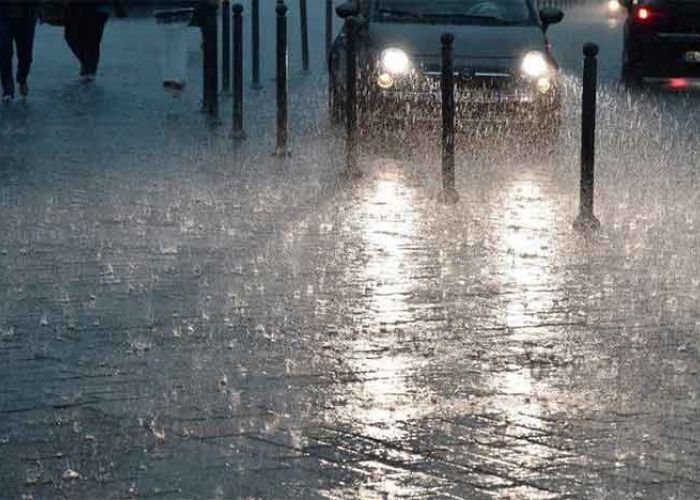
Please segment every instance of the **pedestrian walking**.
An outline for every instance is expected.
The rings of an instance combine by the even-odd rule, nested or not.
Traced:
[[[15,97],[15,79],[13,73],[13,60],[16,47],[17,61],[16,79],[20,95],[24,97],[28,95],[29,89],[27,81],[32,63],[34,38],[38,12],[38,3],[34,0],[0,0],[0,73],[2,85],[2,99],[3,103],[10,103]]]
[[[121,0],[68,0],[65,12],[65,40],[80,63],[80,76],[87,82],[93,82],[96,76],[100,59],[101,44],[105,27],[113,8],[118,17],[126,17],[126,11]]]

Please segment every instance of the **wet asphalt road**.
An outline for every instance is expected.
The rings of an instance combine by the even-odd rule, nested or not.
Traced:
[[[150,20],[117,21],[108,27],[103,74],[89,89],[73,81],[76,69],[55,28],[40,30],[31,99],[0,111],[0,498],[696,498],[700,497],[699,316],[698,96],[664,93],[630,94],[617,87],[622,32],[599,9],[574,9],[550,34],[566,76],[565,125],[558,154],[544,160],[513,138],[484,147],[460,144],[457,173],[461,203],[447,208],[436,201],[440,186],[437,138],[427,134],[406,138],[398,155],[363,155],[363,178],[353,183],[341,180],[343,141],[326,126],[320,29],[311,33],[316,47],[312,74],[300,74],[298,52],[292,54],[292,158],[272,160],[273,84],[247,96],[247,143],[234,145],[228,136],[229,119],[212,131],[198,113],[199,63],[196,35],[191,38],[190,88],[177,100],[161,92],[158,83],[155,30]],[[603,226],[599,235],[586,241],[570,229],[577,212],[578,84],[582,44],[593,39],[602,45],[597,212]]]

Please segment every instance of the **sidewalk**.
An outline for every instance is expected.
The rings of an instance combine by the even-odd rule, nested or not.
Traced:
[[[439,204],[438,144],[433,137],[407,137],[399,158],[365,155],[362,160],[363,178],[353,184],[342,180],[343,142],[325,126],[325,81],[318,63],[308,76],[293,70],[291,159],[272,160],[274,120],[271,83],[247,104],[248,141],[236,145],[228,136],[229,116],[218,130],[210,130],[199,113],[197,41],[193,34],[192,85],[178,101],[159,88],[155,53],[142,48],[155,44],[151,21],[139,20],[109,25],[103,74],[93,88],[71,82],[75,69],[57,31],[41,29],[31,100],[0,111],[0,390],[0,492],[10,498],[695,498],[698,490],[700,454],[697,392],[699,379],[697,135],[692,133],[693,110],[678,112],[689,101],[652,99],[642,106],[607,88],[601,94],[597,213],[603,224],[601,235],[586,241],[570,229],[577,210],[576,84],[570,80],[561,156],[549,161],[514,153],[512,145],[474,151],[461,144],[457,174],[461,203],[448,208]],[[648,127],[642,137],[633,120],[645,118]]]

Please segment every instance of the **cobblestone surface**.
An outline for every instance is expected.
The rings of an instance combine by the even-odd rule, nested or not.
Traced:
[[[324,84],[318,51],[314,73],[302,76],[293,57],[293,156],[281,161],[272,159],[272,85],[248,96],[248,142],[235,145],[228,136],[229,119],[212,131],[198,112],[197,47],[192,37],[192,86],[177,100],[159,90],[152,22],[138,19],[109,26],[103,76],[92,89],[71,82],[72,64],[56,30],[41,29],[31,101],[0,110],[0,454],[0,497],[23,498],[698,498],[700,453],[698,279],[698,97],[655,93],[634,97],[614,88],[619,30],[593,9],[581,9],[551,33],[568,76],[567,117],[559,154],[543,161],[540,153],[522,151],[516,137],[495,142],[486,148],[461,143],[457,174],[461,202],[452,207],[438,204],[438,143],[429,133],[406,137],[394,155],[367,153],[362,157],[363,178],[353,183],[342,179],[342,141],[326,127]],[[581,42],[593,37],[603,42],[597,213],[604,227],[598,236],[585,240],[570,229],[577,210],[577,83]]]

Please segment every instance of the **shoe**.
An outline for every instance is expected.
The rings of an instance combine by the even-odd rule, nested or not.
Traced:
[[[180,91],[184,90],[185,86],[183,82],[171,80],[168,80],[163,82],[163,86],[167,89],[176,91]]]
[[[29,88],[27,82],[20,82],[19,85],[19,92],[22,97],[26,98],[29,92]]]
[[[2,99],[2,103],[4,104],[8,104],[12,102],[13,98],[13,96],[9,95],[3,95]]]
[[[82,76],[83,82],[87,83],[91,83],[95,81],[96,75],[93,73],[86,73],[86,74]]]

